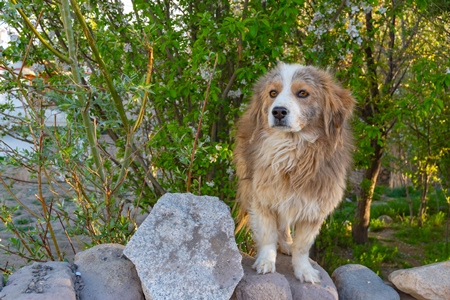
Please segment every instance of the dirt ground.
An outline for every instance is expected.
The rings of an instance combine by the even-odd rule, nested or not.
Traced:
[[[1,178],[7,186],[0,182],[0,206],[5,206],[10,208],[18,205],[18,200],[30,209],[34,213],[42,215],[42,206],[36,195],[39,195],[37,180],[29,177],[26,171],[18,169],[9,169],[0,173]],[[59,220],[56,220],[51,222],[61,253],[65,260],[72,262],[76,251],[77,252],[83,249],[83,245],[78,243],[74,240],[70,243]],[[43,197],[47,203],[54,201],[54,207],[57,208],[57,202],[63,203],[68,211],[72,213],[74,210],[74,205],[68,199],[62,189],[56,186],[51,190],[48,184],[42,184],[42,191]],[[16,210],[12,216],[12,222],[26,231],[34,230],[32,229],[38,225],[37,219],[29,212],[25,209],[21,207]],[[0,268],[3,270],[7,269],[12,270],[18,269],[22,266],[29,264],[29,260],[16,255],[7,254],[6,251],[0,250]],[[11,245],[10,237],[16,237],[15,235],[7,231],[3,222],[0,222],[0,243],[4,249]],[[51,243],[52,252],[56,259],[57,257],[53,243]],[[21,181],[15,181],[10,179],[11,177],[19,179]],[[51,241],[51,234],[47,233],[48,240]],[[66,185],[61,185],[65,188],[70,188]],[[10,248],[16,251],[15,247]],[[1,217],[6,217],[3,213]],[[39,239],[39,237],[34,238]]]
[[[369,233],[369,236],[375,238],[382,243],[391,247],[398,247],[398,252],[402,257],[404,261],[409,265],[413,267],[417,267],[422,265],[419,258],[423,257],[423,249],[419,246],[413,246],[406,243],[400,240],[394,236],[395,230],[388,228],[386,228],[381,231]],[[387,279],[389,274],[393,271],[403,268],[395,264],[390,264],[386,263],[381,266],[380,273],[381,277]]]

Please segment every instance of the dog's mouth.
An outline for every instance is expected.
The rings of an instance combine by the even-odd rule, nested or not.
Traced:
[[[284,122],[276,122],[276,124],[274,124],[271,126],[272,128],[277,130],[280,131],[288,132],[292,131],[292,127],[285,124],[287,123]]]
[[[281,120],[277,119],[274,119],[274,124],[273,122],[272,128],[281,127],[291,127],[287,125],[286,120],[282,119]]]

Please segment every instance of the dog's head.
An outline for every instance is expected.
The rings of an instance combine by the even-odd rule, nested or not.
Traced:
[[[351,115],[354,105],[354,101],[349,92],[336,83],[328,73],[315,67],[281,63],[258,82],[255,87],[255,94],[259,101],[261,112],[269,127],[282,132],[300,132],[304,134],[318,134],[322,133],[332,138],[338,137],[345,122]]]

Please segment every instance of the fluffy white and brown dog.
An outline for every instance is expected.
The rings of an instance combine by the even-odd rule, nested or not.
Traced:
[[[236,200],[240,211],[238,228],[248,221],[257,247],[257,256],[253,267],[260,273],[274,272],[277,252],[277,242],[281,252],[292,255],[292,259],[295,275],[300,281],[315,283],[320,281],[319,272],[313,268],[309,261],[309,251],[325,219],[341,201],[345,187],[347,170],[351,160],[352,138],[348,123],[355,102],[349,91],[343,88],[326,72],[315,67],[280,63],[276,68],[270,71],[255,84],[252,99],[246,111],[237,124],[236,144],[234,152],[234,159],[239,179]]]

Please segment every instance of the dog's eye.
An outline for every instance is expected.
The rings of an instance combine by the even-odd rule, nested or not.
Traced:
[[[298,97],[301,98],[305,98],[309,96],[309,93],[304,90],[300,90],[297,94]]]
[[[275,98],[278,94],[278,92],[274,90],[271,90],[269,93],[269,94],[271,98]]]

